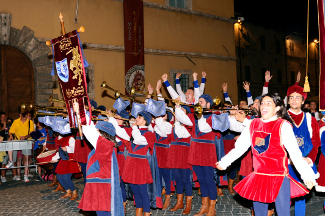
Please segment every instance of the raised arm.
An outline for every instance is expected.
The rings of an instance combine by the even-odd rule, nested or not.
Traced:
[[[228,97],[227,87],[227,83],[223,83],[222,87],[224,96],[225,97],[225,101],[227,101],[231,103],[232,105],[232,102],[229,96]]]
[[[154,128],[156,132],[157,130],[159,131],[158,134],[163,137],[167,137],[168,134],[171,134],[172,130],[172,125],[168,122],[164,121],[162,117],[159,117],[155,119],[155,122],[156,124]]]
[[[270,75],[270,71],[268,69],[265,73],[265,82],[263,87],[262,94],[263,95],[268,93],[268,87],[269,83],[273,76]]]
[[[206,72],[203,71],[202,74],[202,80],[200,86],[200,90],[201,96],[204,92],[206,79]]]
[[[176,99],[176,98],[180,97],[177,93],[170,85],[168,81],[168,77],[167,74],[164,74],[162,77],[162,79],[169,93],[172,98],[172,99]],[[186,98],[184,94],[184,98],[182,95],[181,100],[182,102],[186,102]]]
[[[244,82],[243,83],[243,88],[245,89],[247,96],[247,104],[250,105],[254,103],[253,100],[250,90],[250,83],[246,81]]]
[[[176,90],[178,94],[181,98],[186,98],[186,97],[183,91],[182,91],[179,79],[180,78],[182,74],[181,73],[177,73],[176,76],[175,83],[176,81]]]
[[[201,95],[200,88],[198,83],[197,76],[198,75],[195,71],[193,74],[194,86],[194,92],[195,100],[195,104],[198,103],[199,98]]]

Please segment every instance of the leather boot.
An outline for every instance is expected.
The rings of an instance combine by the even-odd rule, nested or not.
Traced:
[[[201,192],[200,188],[198,188],[198,189],[198,193],[200,196]]]
[[[167,193],[166,192],[166,191],[164,187],[162,190],[161,196]]]
[[[170,201],[171,195],[165,195],[165,200],[162,210],[163,210],[167,209],[170,205]]]
[[[228,189],[231,195],[235,195],[236,194],[233,188],[234,182],[234,180],[230,179],[228,181]]]
[[[208,213],[209,205],[209,197],[202,197],[202,203],[200,211],[197,213],[193,215],[195,216],[201,216],[207,213]]]
[[[81,199],[75,201],[78,203],[80,203]]]
[[[126,206],[127,202],[123,202],[124,210],[126,216]]]
[[[208,212],[206,216],[216,216],[216,211],[215,207],[216,203],[216,200],[210,200],[209,205]]]
[[[221,188],[217,186],[217,195],[220,196],[224,196],[224,194]]]
[[[254,216],[255,216],[255,213],[253,209],[251,209],[251,215]]]
[[[142,216],[142,214],[143,208],[136,208],[136,216]]]
[[[76,200],[78,198],[78,194],[76,190],[76,188],[72,193],[70,200]]]
[[[58,185],[56,189],[54,190],[53,191],[53,192],[57,192],[58,191],[64,190],[64,189],[58,182]]]
[[[47,186],[50,187],[51,187],[55,186],[59,184],[57,180],[57,176],[55,175],[53,175],[53,180],[51,184]]]
[[[237,178],[235,182],[234,183],[234,184],[238,184],[240,181],[240,175],[238,170],[237,173]]]
[[[179,209],[183,209],[184,208],[183,199],[183,194],[177,194],[177,201],[175,206],[168,211],[175,211]]]
[[[144,216],[150,216],[151,214],[151,212],[144,212]]]
[[[268,210],[268,216],[272,216],[274,212],[274,209],[270,210]]]
[[[192,200],[193,196],[186,196],[186,206],[182,213],[184,215],[186,215],[190,213],[191,212],[191,208]]]
[[[61,198],[67,198],[72,196],[72,193],[70,189],[68,189],[67,191],[66,189],[66,194],[60,197]]]

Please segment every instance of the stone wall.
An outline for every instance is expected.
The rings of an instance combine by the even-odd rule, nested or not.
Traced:
[[[25,54],[29,59],[32,63],[34,72],[35,92],[35,104],[42,106],[48,106],[48,100],[50,95],[53,91],[53,82],[51,72],[52,64],[49,55],[51,53],[51,49],[43,42],[38,41],[34,36],[34,31],[25,26],[21,30],[11,27],[11,22],[12,18],[11,14],[4,13],[0,13],[0,45],[4,45],[13,47],[19,50]]]

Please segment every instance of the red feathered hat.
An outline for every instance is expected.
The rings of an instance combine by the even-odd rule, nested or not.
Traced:
[[[304,89],[302,89],[304,88],[297,85],[295,85],[290,87],[289,87],[287,91],[287,95],[289,100],[289,97],[291,94],[296,92],[297,93],[302,95],[305,101],[307,97],[307,93],[303,92]]]

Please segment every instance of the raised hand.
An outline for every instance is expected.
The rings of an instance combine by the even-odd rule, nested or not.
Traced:
[[[246,81],[244,82],[243,83],[243,87],[246,91],[247,92],[251,91],[250,90],[250,83]]]
[[[150,82],[147,86],[147,87],[149,94],[152,94],[154,90],[151,85]]]
[[[168,80],[168,75],[165,73],[162,77],[162,79],[164,82]]]
[[[193,74],[193,80],[196,81],[197,79],[198,74],[195,72]]]
[[[301,73],[300,71],[297,73],[297,77],[296,82],[299,83],[301,78]]]
[[[157,94],[161,94],[160,90],[162,86],[162,83],[160,79],[157,81],[156,90]]]
[[[265,73],[265,82],[269,82],[273,76],[270,75],[270,71],[268,69]]]
[[[222,85],[223,93],[227,93],[227,83],[223,83]]]
[[[182,74],[181,73],[177,73],[176,75],[176,79],[179,79]]]
[[[206,72],[203,71],[202,73],[202,77],[205,78],[206,76]]]

